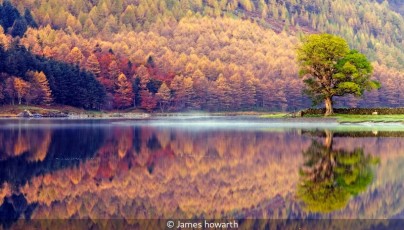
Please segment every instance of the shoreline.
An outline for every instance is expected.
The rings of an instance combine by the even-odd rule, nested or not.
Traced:
[[[251,111],[229,112],[207,112],[201,111],[179,112],[161,112],[149,113],[135,109],[123,111],[90,111],[72,107],[62,106],[0,106],[0,119],[81,119],[131,119],[135,120],[170,119],[190,119],[225,118],[242,119],[259,120],[261,121],[266,120],[274,122],[299,123],[322,123],[333,122],[345,125],[366,124],[364,123],[377,124],[404,124],[404,114],[378,115],[344,114],[337,114],[327,117],[316,114],[307,114],[303,116],[295,116],[299,113],[273,112]]]
[[[268,121],[268,123],[302,124],[331,124],[347,126],[350,125],[354,126],[359,125],[375,125],[377,126],[386,125],[390,126],[395,125],[399,126],[404,125],[404,120],[369,120],[347,121],[341,121],[334,117],[318,117],[278,118],[263,118],[259,116],[245,115],[208,115],[198,116],[178,114],[172,114],[168,116],[164,114],[128,114],[120,116],[110,115],[105,114],[100,116],[74,115],[70,115],[63,117],[30,117],[8,116],[0,116],[0,120],[135,120],[146,120],[150,121],[157,120],[186,121],[199,120],[219,120],[224,118],[228,120],[236,122],[239,121]]]

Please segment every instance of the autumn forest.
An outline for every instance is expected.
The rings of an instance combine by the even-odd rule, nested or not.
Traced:
[[[233,221],[242,229],[375,229],[401,226],[404,219],[404,104],[404,0],[62,0],[0,0],[0,229],[172,229],[196,228],[196,223]],[[185,220],[190,226],[178,225]]]
[[[404,107],[404,22],[401,1],[351,0],[195,0],[93,0],[89,1],[71,0],[3,0],[0,7],[0,105],[67,105],[91,110],[140,109],[150,112],[157,111],[244,111],[251,110],[274,111],[293,111],[311,106],[311,100],[302,92],[303,84],[298,75],[298,67],[296,61],[296,49],[305,35],[325,32],[339,35],[348,41],[350,47],[364,53],[373,64],[375,78],[383,85],[380,89],[366,93],[362,99],[351,96],[336,99],[336,107]]]

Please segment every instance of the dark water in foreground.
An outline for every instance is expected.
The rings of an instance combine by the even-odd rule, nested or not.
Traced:
[[[397,124],[388,126],[367,124],[341,126],[331,123],[288,123],[255,119],[200,118],[194,119],[167,119],[148,121],[108,120],[0,120],[0,228],[48,227],[54,229],[97,228],[156,229],[165,227],[168,220],[187,219],[196,220],[237,220],[240,228],[251,229],[300,228],[311,229],[315,226],[320,229],[335,227],[340,229],[377,228],[385,229],[400,226],[403,222],[393,222],[388,219],[404,219],[404,126]],[[308,222],[300,222],[296,220],[312,220]]]

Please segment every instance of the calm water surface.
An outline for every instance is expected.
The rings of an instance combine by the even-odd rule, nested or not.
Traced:
[[[120,224],[139,228],[141,220],[155,219],[149,226],[164,226],[166,219],[237,219],[243,228],[264,228],[282,223],[270,220],[367,219],[376,219],[378,222],[344,222],[345,225],[367,228],[390,225],[388,219],[404,219],[404,126],[400,124],[384,125],[379,124],[339,125],[331,121],[316,122],[306,121],[298,122],[272,121],[249,118],[202,118],[162,119],[137,121],[123,120],[0,120],[0,228],[18,227],[28,223],[43,226],[47,223],[37,221],[76,220],[86,220],[96,224],[102,220],[118,219]],[[60,221],[60,225],[73,224]],[[246,221],[251,219],[260,219],[260,221]],[[79,223],[87,227],[89,223]]]

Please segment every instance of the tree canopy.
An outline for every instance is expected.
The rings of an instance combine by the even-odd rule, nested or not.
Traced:
[[[298,63],[300,68],[299,75],[303,77],[306,85],[305,91],[312,99],[315,105],[321,101],[325,101],[326,115],[333,115],[333,97],[338,96],[344,96],[350,94],[357,96],[362,96],[364,92],[380,88],[380,83],[371,79],[373,71],[371,64],[364,55],[355,50],[350,50],[349,46],[343,38],[329,34],[312,34],[303,39],[303,44],[298,48],[297,55]]]
[[[4,1],[0,6],[0,24],[4,29],[6,32],[10,27],[10,34],[14,37],[21,37],[24,35],[28,28],[28,26],[35,28],[39,27],[38,26],[31,14],[30,10],[26,9],[25,10],[23,15],[21,15],[17,8],[12,5],[9,1]]]
[[[13,43],[7,51],[0,44],[0,85],[5,84],[5,94],[2,101],[14,104],[16,99],[20,105],[23,102],[33,104],[40,104],[49,105],[53,100],[56,104],[69,105],[89,109],[100,109],[105,100],[105,88],[97,81],[92,73],[82,70],[75,66],[38,56],[31,53],[24,47]]]

